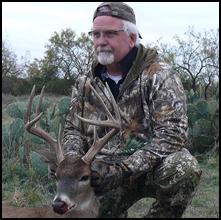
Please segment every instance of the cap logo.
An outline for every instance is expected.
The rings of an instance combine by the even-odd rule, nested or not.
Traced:
[[[103,7],[99,7],[97,11],[101,13],[106,13],[111,12],[111,8],[108,6],[101,6]]]
[[[112,11],[112,15],[118,16],[118,12],[116,11]]]

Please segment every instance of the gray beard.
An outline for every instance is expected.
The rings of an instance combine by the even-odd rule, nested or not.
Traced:
[[[113,53],[109,52],[98,52],[97,59],[100,64],[104,65],[108,65],[113,63],[114,61],[114,57]]]

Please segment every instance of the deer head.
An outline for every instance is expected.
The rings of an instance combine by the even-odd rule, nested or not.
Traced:
[[[61,144],[61,130],[59,127],[59,135],[57,139],[55,139],[39,127],[38,123],[43,113],[40,110],[40,106],[42,101],[44,90],[44,86],[42,89],[39,103],[36,109],[36,117],[32,120],[30,120],[32,100],[33,100],[35,92],[35,85],[33,88],[29,100],[27,112],[25,119],[25,126],[27,131],[45,140],[52,148],[56,156],[56,166],[57,193],[53,201],[53,209],[56,213],[63,214],[67,213],[71,211],[78,213],[81,218],[82,216],[89,217],[97,217],[98,213],[99,203],[94,194],[94,192],[90,185],[91,170],[90,167],[91,163],[96,155],[102,148],[114,135],[118,133],[121,128],[121,122],[119,109],[107,83],[106,85],[114,111],[114,115],[109,111],[102,98],[97,92],[93,86],[89,83],[89,86],[104,108],[105,113],[107,116],[107,120],[102,121],[91,120],[75,115],[81,121],[89,124],[94,125],[94,141],[92,145],[85,155],[81,157],[71,156],[71,155],[64,157],[63,150]],[[101,138],[98,137],[95,126],[109,127],[111,129],[106,135]],[[46,163],[52,163],[48,153],[43,155]]]

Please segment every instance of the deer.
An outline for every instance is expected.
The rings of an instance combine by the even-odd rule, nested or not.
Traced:
[[[38,207],[33,208],[29,207],[16,207],[10,204],[10,202],[6,201],[2,201],[2,218],[61,218],[61,215],[58,214],[54,212],[52,208],[50,206]]]
[[[74,115],[81,121],[93,126],[93,136],[94,138],[93,143],[87,152],[82,156],[64,155],[61,142],[61,127],[59,127],[58,138],[56,139],[42,129],[39,125],[39,121],[43,114],[40,110],[40,106],[42,101],[45,87],[43,87],[41,91],[39,103],[36,109],[36,116],[31,121],[31,108],[33,99],[35,95],[35,85],[34,85],[29,98],[25,120],[25,127],[28,132],[41,138],[49,144],[55,153],[56,157],[52,159],[56,162],[56,170],[55,174],[56,178],[56,191],[57,191],[52,203],[52,207],[54,212],[68,218],[80,218],[84,217],[97,218],[99,217],[99,209],[100,205],[99,200],[96,196],[93,189],[90,184],[91,174],[91,164],[95,157],[98,153],[112,137],[114,137],[121,129],[121,117],[119,109],[110,89],[107,83],[106,84],[107,91],[110,97],[111,105],[114,110],[114,114],[111,113],[101,97],[93,86],[88,82],[89,87],[103,107],[107,120],[93,120],[81,117],[77,114]],[[97,133],[96,126],[107,127],[111,129],[102,137],[98,137]],[[46,155],[45,163],[53,163],[51,158]]]

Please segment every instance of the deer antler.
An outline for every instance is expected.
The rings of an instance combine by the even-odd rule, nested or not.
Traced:
[[[31,118],[31,108],[33,99],[35,95],[35,84],[32,89],[31,94],[29,99],[27,111],[25,117],[25,127],[28,132],[33,134],[43,139],[49,144],[50,144],[56,153],[58,163],[60,163],[64,158],[64,157],[60,141],[61,137],[61,126],[59,126],[59,135],[57,140],[50,136],[50,134],[46,132],[39,127],[39,123],[38,123],[43,114],[44,113],[40,111],[40,107],[42,102],[45,86],[44,85],[41,91],[40,98],[40,99],[38,104],[36,108],[36,116],[33,120],[29,119]]]
[[[90,164],[95,156],[110,139],[121,129],[121,118],[119,110],[117,104],[109,87],[107,83],[106,82],[106,87],[110,96],[111,100],[110,100],[114,110],[115,118],[114,118],[113,114],[111,114],[109,110],[105,104],[102,98],[97,92],[93,86],[89,83],[89,85],[91,89],[102,105],[103,106],[108,119],[103,121],[92,120],[84,118],[76,114],[75,114],[78,119],[89,124],[105,127],[109,127],[112,128],[106,135],[101,138],[98,138],[96,130],[96,128],[94,125],[94,141],[92,145],[85,155],[81,158],[86,164]]]

